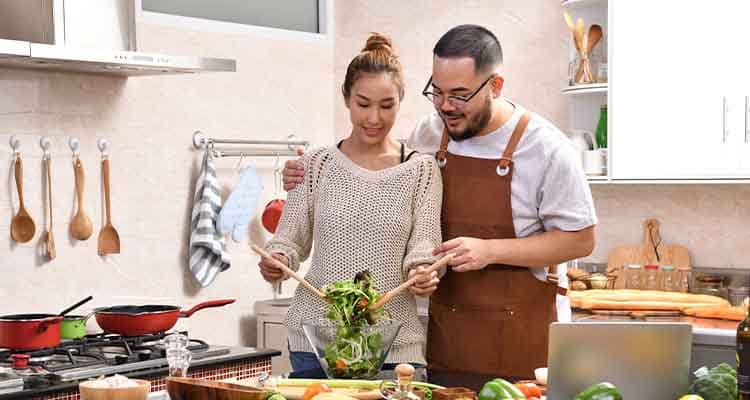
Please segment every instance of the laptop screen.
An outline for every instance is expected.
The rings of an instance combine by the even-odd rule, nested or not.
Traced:
[[[601,382],[610,382],[619,388],[624,400],[660,400],[678,398],[687,392],[689,383],[692,331],[692,325],[685,323],[623,322],[581,322],[577,323],[553,323],[550,328],[548,363],[548,400],[569,400],[589,386]]]

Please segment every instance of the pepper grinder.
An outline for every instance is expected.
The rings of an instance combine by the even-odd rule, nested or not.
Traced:
[[[387,400],[421,400],[420,397],[413,393],[412,388],[412,383],[415,372],[414,368],[411,364],[401,363],[403,364],[398,364],[394,370],[396,377],[395,385],[396,384],[395,392],[389,393],[385,392],[381,384],[381,392]]]

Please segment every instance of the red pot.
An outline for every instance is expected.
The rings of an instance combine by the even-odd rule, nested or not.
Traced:
[[[218,307],[235,302],[233,299],[202,302],[187,311],[181,311],[179,307],[166,305],[147,305],[137,306],[129,305],[100,308],[95,311],[95,317],[98,324],[105,332],[119,334],[125,336],[135,336],[165,332],[172,328],[180,317],[189,317],[198,310],[211,307]]]
[[[53,348],[59,345],[61,340],[60,331],[60,327],[63,317],[52,314],[19,314],[13,315],[0,316],[0,348],[7,348],[15,350],[34,350],[46,348]]]
[[[266,230],[272,233],[275,233],[285,204],[285,200],[281,199],[276,199],[269,202],[266,206],[262,214],[262,223]]]

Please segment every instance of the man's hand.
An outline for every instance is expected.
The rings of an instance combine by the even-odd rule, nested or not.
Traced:
[[[440,281],[436,270],[426,275],[424,272],[430,265],[421,265],[416,268],[411,269],[408,274],[408,280],[417,274],[419,277],[415,283],[415,284],[409,287],[409,291],[416,296],[427,297],[431,295],[437,288],[437,286]]]
[[[282,171],[283,179],[283,187],[285,191],[290,191],[303,182],[304,170],[304,164],[298,159],[296,160],[289,160],[285,162],[285,166]],[[298,148],[296,153],[300,156],[304,155],[304,148]]]
[[[268,282],[272,283],[281,280],[284,276],[283,271],[275,266],[271,261],[263,257],[262,256],[258,265],[260,267],[260,271],[264,279]],[[289,262],[287,258],[283,255],[279,253],[273,253],[272,257],[277,260],[288,266]]]
[[[492,262],[491,250],[488,241],[480,239],[465,237],[459,237],[448,241],[435,248],[433,254],[437,256],[442,256],[448,253],[454,254],[454,258],[450,262],[453,271],[460,272],[464,272],[483,269]]]

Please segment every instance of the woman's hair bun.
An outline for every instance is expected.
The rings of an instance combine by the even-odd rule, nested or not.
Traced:
[[[390,53],[393,52],[391,39],[379,33],[372,33],[368,39],[362,51],[364,52],[371,51],[386,51]]]

